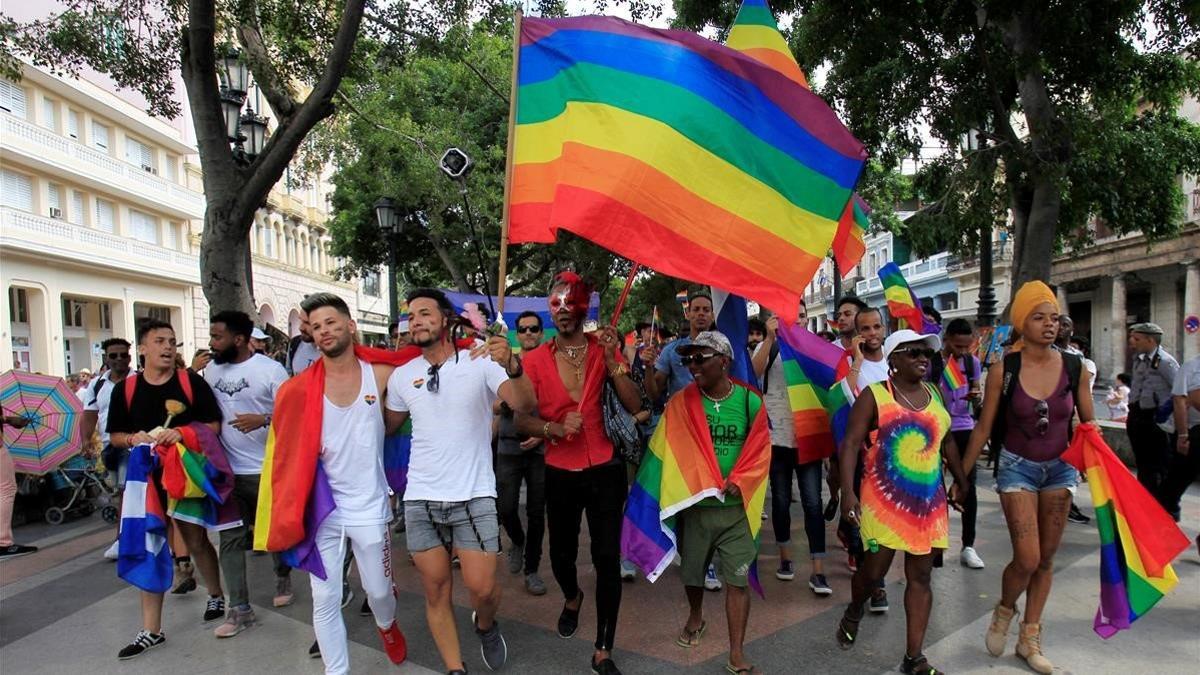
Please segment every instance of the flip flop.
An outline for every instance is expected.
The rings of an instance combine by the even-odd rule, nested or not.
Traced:
[[[689,649],[698,646],[707,626],[706,621],[702,620],[701,625],[694,631],[688,631],[685,625],[676,641],[676,645],[682,648]]]

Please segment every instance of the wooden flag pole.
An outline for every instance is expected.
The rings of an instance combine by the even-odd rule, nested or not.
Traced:
[[[512,68],[507,136],[505,177],[503,199],[502,228],[501,235],[497,292],[497,320],[504,312],[508,257],[511,193],[513,177],[515,123],[517,111],[518,80],[522,11],[519,7],[514,10],[514,23],[512,57]]]
[[[617,324],[636,276],[640,269],[640,264],[634,261],[621,294],[620,294],[609,324],[615,328]]]

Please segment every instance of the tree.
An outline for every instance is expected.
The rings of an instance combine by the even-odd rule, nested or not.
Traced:
[[[174,118],[182,111],[173,81],[176,70],[181,73],[196,134],[206,203],[200,262],[203,290],[213,311],[236,309],[257,315],[248,281],[248,236],[255,212],[284,173],[310,130],[335,112],[334,98],[344,75],[350,68],[366,0],[321,0],[305,2],[280,0],[174,0],[67,0],[64,11],[23,25],[0,17],[0,34],[5,40],[0,65],[14,76],[16,53],[60,73],[77,74],[84,64],[111,76],[119,86],[137,90],[147,101],[150,113]],[[221,105],[217,67],[219,38],[226,44],[236,42],[277,123],[262,152],[246,165],[236,160],[227,138]]]
[[[1014,242],[1013,284],[1049,278],[1052,259],[1064,244],[1084,244],[1089,240],[1091,219],[1097,218],[1118,232],[1142,231],[1152,240],[1178,233],[1183,202],[1178,175],[1200,173],[1200,128],[1175,114],[1183,94],[1200,92],[1200,67],[1183,51],[1200,36],[1200,18],[1185,0],[1115,0],[1108,2],[1009,0],[914,0],[883,3],[830,0],[780,0],[771,4],[777,13],[796,13],[789,41],[806,71],[823,64],[830,66],[821,93],[841,112],[849,127],[884,167],[894,167],[921,148],[920,127],[926,127],[951,150],[922,170],[915,187],[929,206],[909,222],[909,233],[920,253],[946,248],[973,250],[982,231],[1012,215]],[[677,0],[678,22],[689,29],[726,24],[736,3],[713,0]],[[982,142],[977,149],[963,151],[960,140],[971,130]]]

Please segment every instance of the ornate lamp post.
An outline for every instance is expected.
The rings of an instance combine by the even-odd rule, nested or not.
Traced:
[[[397,291],[397,239],[403,231],[404,223],[397,213],[394,200],[383,197],[376,201],[374,208],[380,231],[387,237],[388,249],[389,316],[391,324],[399,321],[399,299]]]

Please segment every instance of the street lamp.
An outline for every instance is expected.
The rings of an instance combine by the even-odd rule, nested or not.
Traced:
[[[977,325],[982,327],[994,325],[997,301],[995,297],[993,277],[993,244],[992,240],[993,228],[990,223],[980,226],[979,259],[979,291],[977,303]],[[968,152],[979,152],[987,149],[987,138],[982,130],[971,128],[964,134],[963,149]]]
[[[391,198],[383,197],[376,201],[374,208],[380,231],[387,237],[388,251],[389,316],[391,324],[399,321],[399,299],[397,291],[397,239],[403,231],[405,221],[397,216],[395,203]]]

